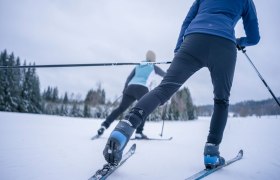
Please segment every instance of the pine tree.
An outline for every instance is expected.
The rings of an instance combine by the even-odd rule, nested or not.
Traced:
[[[5,90],[7,85],[6,80],[6,70],[4,69],[0,69],[0,111],[5,111],[5,100],[4,102],[5,96]],[[0,57],[0,65],[2,66],[6,66],[6,60],[8,57],[7,52],[5,49],[4,52],[1,52]]]
[[[15,74],[16,69],[7,69],[7,75],[6,73],[7,81],[7,96],[5,100],[7,104],[10,108],[9,111],[17,111],[18,101],[17,103],[18,93],[18,85],[19,85],[17,81],[16,80],[16,76],[15,78],[16,72]],[[8,66],[15,66],[15,58],[13,53],[9,56],[8,61]]]
[[[63,99],[63,104],[68,104],[69,102],[68,93],[66,91]]]
[[[85,103],[84,105],[84,109],[83,116],[86,117],[92,117],[90,107],[89,105]]]
[[[170,103],[169,113],[172,119],[177,120],[192,120],[196,118],[195,114],[195,110],[194,106],[192,102],[191,96],[189,91],[188,88],[184,87],[183,89],[175,93],[171,99],[171,105]]]
[[[9,111],[18,111],[19,98],[20,90],[20,73],[18,69],[14,69],[10,68],[11,69],[1,69],[0,76],[1,74],[0,83],[0,87],[1,85],[0,92],[0,97],[1,101],[0,106],[0,110]],[[14,54],[8,55],[6,49],[1,55],[1,65],[6,66],[15,66],[16,64],[15,58]],[[17,60],[18,64],[19,60]]]
[[[64,116],[68,116],[68,111],[67,104],[65,104],[63,103],[60,108],[60,110],[59,115]]]
[[[24,78],[22,88],[21,96],[22,100],[20,106],[20,111],[23,112],[29,112],[31,111],[30,104],[31,96],[30,92],[31,86],[30,82],[31,76],[31,70],[29,67],[26,71],[24,68]]]
[[[41,103],[40,86],[39,78],[36,74],[36,70],[37,69],[33,68],[31,70],[31,77],[30,82],[31,80],[31,86],[30,99],[32,107],[32,112],[37,113],[41,113],[42,108]]]
[[[94,106],[92,107],[99,105],[104,105],[106,100],[106,97],[104,89],[102,89],[100,83],[96,91],[92,89],[88,91],[88,92],[85,99],[85,103],[87,103],[89,105]]]
[[[14,70],[14,88],[15,100],[17,104],[16,110],[14,111],[20,111],[20,105],[22,100],[21,97],[22,88],[23,80],[23,73],[22,69],[16,68]],[[21,58],[17,57],[16,62],[16,66],[20,66],[21,65],[20,63],[20,59]]]
[[[52,97],[52,89],[49,85],[47,89],[47,90],[44,97],[45,97],[45,100],[50,101],[51,101]]]
[[[197,117],[194,104],[193,103],[191,96],[191,94],[188,88],[184,87],[184,90],[186,94],[186,104],[187,112],[189,120],[193,120],[197,118]]]
[[[75,117],[82,117],[82,114],[77,101],[74,101],[73,104],[70,114],[70,116]]]
[[[52,102],[58,102],[59,98],[58,88],[56,86],[53,90],[52,95],[52,99],[51,97]]]
[[[21,94],[22,100],[20,107],[20,110],[23,112],[40,113],[42,109],[41,102],[40,87],[39,78],[37,77],[35,68],[28,68],[27,71],[24,71],[24,78],[22,90]]]
[[[60,109],[60,113],[59,114],[63,116],[68,116],[69,115],[68,108],[69,99],[68,98],[68,94],[66,91],[62,102],[62,104]]]

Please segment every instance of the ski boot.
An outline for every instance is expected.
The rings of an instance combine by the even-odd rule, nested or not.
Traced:
[[[220,154],[219,149],[219,145],[216,145],[211,143],[207,143],[205,144],[204,153],[204,162],[206,169],[212,169],[225,164],[225,159],[218,154]]]
[[[122,121],[120,121],[112,132],[103,151],[103,156],[104,154],[105,159],[109,164],[113,164],[116,165],[121,161],[122,157],[123,151],[129,140],[135,129],[136,128],[133,128],[130,122],[126,120]]]
[[[103,134],[106,128],[105,126],[101,126],[101,127],[102,128],[98,129],[97,134],[100,136]]]
[[[139,140],[143,139],[146,140],[144,139],[149,139],[145,134],[141,133],[135,133],[135,139]]]

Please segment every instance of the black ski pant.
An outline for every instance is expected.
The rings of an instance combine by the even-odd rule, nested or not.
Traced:
[[[159,86],[142,97],[131,111],[132,114],[129,120],[136,129],[143,119],[145,119],[157,106],[162,105],[183,85],[185,81],[201,68],[205,67],[209,69],[213,86],[214,100],[214,111],[211,119],[210,128],[207,140],[207,142],[215,144],[220,144],[222,140],[224,130],[227,122],[229,99],[234,73],[236,61],[236,56],[237,52],[235,43],[227,39],[217,36],[199,33],[191,34],[186,36],[179,50],[176,54],[167,72]]]
[[[137,100],[138,100],[142,97],[148,92],[149,92],[148,88],[146,86],[134,84],[130,84],[132,85],[128,85],[128,87],[124,90],[122,99],[120,104],[119,107],[112,111],[111,113],[101,125],[107,128],[108,128],[113,121],[120,115],[131,105]],[[145,124],[145,120],[143,120],[136,130],[136,133],[142,133]]]

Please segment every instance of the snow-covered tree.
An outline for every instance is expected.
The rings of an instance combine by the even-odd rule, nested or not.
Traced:
[[[195,110],[190,93],[188,89],[188,88],[185,87],[181,90],[180,90],[173,95],[171,99],[171,103],[168,111],[169,115],[169,119],[170,118],[174,120],[192,120],[196,118],[195,111]]]
[[[21,89],[21,73],[20,69],[14,68],[11,68],[7,69],[0,69],[0,100],[1,98],[0,105],[0,110],[7,111],[18,111],[19,109],[19,105],[21,100],[20,95]],[[6,66],[12,67],[13,66],[20,66],[20,61],[18,57],[17,60],[12,52],[9,56],[6,50],[5,51],[1,53],[1,59],[0,61],[1,65]]]

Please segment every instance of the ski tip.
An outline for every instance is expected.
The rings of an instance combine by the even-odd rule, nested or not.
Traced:
[[[240,154],[242,157],[244,153],[242,149],[241,149],[238,154]]]
[[[101,137],[101,135],[97,135],[99,134],[96,135],[92,137],[91,136],[91,140],[93,140],[97,139]]]
[[[130,150],[132,154],[134,154],[136,149],[136,144],[135,143],[133,144],[132,145],[129,150]]]

